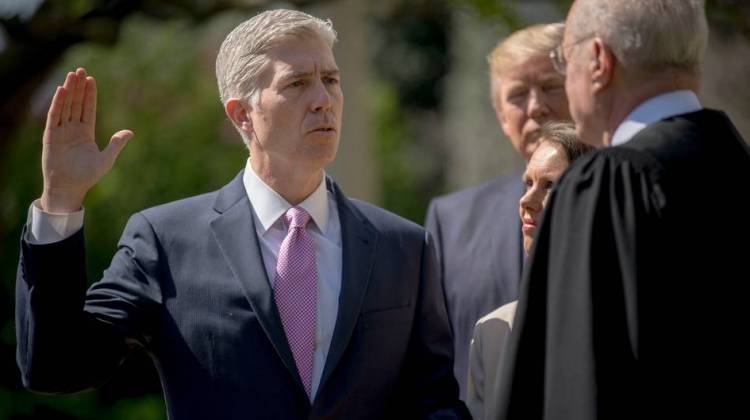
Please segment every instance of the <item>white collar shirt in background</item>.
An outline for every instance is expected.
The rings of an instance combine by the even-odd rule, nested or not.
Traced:
[[[612,139],[611,146],[618,146],[626,143],[647,126],[656,122],[675,116],[698,111],[703,109],[695,93],[690,90],[677,90],[650,98],[638,106],[627,116],[614,132]]]

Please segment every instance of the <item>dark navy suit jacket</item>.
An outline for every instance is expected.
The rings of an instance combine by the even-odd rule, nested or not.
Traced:
[[[426,225],[436,242],[450,321],[454,338],[455,360],[454,371],[461,390],[461,397],[465,399],[469,346],[477,320],[500,306],[517,299],[523,257],[519,202],[524,190],[520,173],[496,178],[481,185],[436,198],[430,205],[427,216]]]
[[[75,392],[102,384],[132,350],[143,349],[150,354],[160,375],[170,419],[312,419],[335,418],[369,419],[388,418],[466,418],[451,370],[452,356],[451,337],[432,243],[420,227],[376,207],[347,199],[329,178],[328,187],[335,195],[341,224],[343,261],[338,317],[317,397],[311,404],[306,396],[274,302],[255,231],[253,213],[240,175],[221,190],[139,212],[130,218],[111,264],[101,280],[86,290],[83,232],[58,243],[38,246],[23,242],[17,282],[17,356],[25,386],[33,390],[55,393]]]

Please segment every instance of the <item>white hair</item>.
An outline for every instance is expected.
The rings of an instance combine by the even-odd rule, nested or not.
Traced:
[[[301,38],[318,35],[331,49],[337,37],[330,20],[325,21],[300,11],[281,9],[262,12],[240,24],[231,31],[223,41],[216,59],[216,74],[221,100],[225,104],[231,98],[240,98],[257,105],[259,98],[259,92],[256,81],[269,61],[267,54],[270,49],[289,38]]]
[[[618,60],[626,67],[638,72],[654,73],[668,69],[686,70],[697,74],[708,42],[708,25],[706,20],[704,0],[576,0],[568,21],[569,33],[572,37],[572,42],[594,35],[601,37],[606,45],[610,47]]]

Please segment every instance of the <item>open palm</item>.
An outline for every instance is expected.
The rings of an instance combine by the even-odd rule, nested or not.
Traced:
[[[114,134],[106,148],[100,151],[95,141],[96,97],[96,84],[94,78],[86,75],[84,68],[80,68],[75,72],[69,72],[63,85],[57,88],[48,113],[43,139],[42,164],[44,180],[44,191],[41,204],[44,210],[55,212],[68,212],[78,210],[86,193],[105,174],[111,169],[117,156],[134,133],[128,130],[123,130]]]

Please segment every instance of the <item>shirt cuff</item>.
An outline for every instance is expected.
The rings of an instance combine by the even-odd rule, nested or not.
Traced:
[[[38,199],[31,204],[28,212],[27,223],[27,233],[25,239],[28,243],[35,245],[43,245],[58,242],[68,238],[83,227],[84,209],[71,213],[49,213],[41,210]]]

